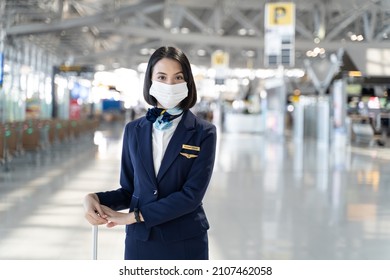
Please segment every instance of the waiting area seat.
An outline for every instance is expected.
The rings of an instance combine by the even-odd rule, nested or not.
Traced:
[[[93,119],[72,120],[52,119],[30,119],[24,121],[0,123],[0,164],[5,165],[6,169],[9,163],[14,159],[29,153],[42,154],[47,151],[52,151],[55,149],[65,147],[68,143],[73,143],[84,136],[92,136],[93,132],[99,127],[99,119]]]

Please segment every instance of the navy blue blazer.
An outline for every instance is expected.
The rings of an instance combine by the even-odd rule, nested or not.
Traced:
[[[132,235],[137,239],[147,241],[152,227],[160,229],[163,240],[168,241],[182,240],[193,237],[209,229],[209,224],[202,206],[202,201],[211,178],[215,159],[216,145],[216,127],[212,124],[195,116],[191,111],[186,109],[168,145],[156,178],[153,162],[152,141],[152,123],[142,117],[127,124],[124,131],[121,164],[120,189],[97,193],[101,203],[115,210],[121,210],[129,208],[130,213],[137,206],[140,210],[146,222],[126,225],[126,233]]]

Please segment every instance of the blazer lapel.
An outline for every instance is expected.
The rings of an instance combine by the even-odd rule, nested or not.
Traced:
[[[157,181],[160,181],[171,165],[176,158],[179,154],[182,148],[183,143],[186,143],[192,136],[195,131],[194,126],[195,117],[194,117],[193,113],[189,111],[184,112],[182,119],[179,123],[168,145],[163,158],[157,177]]]
[[[153,182],[157,183],[154,168],[153,160],[152,139],[152,123],[144,119],[137,128],[136,133],[137,142],[139,154],[139,157],[148,175]]]

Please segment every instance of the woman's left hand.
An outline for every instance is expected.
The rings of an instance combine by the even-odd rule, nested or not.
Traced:
[[[106,226],[110,228],[115,226],[118,225],[124,225],[129,224],[131,223],[130,214],[116,211],[104,205],[101,205],[102,209],[106,215],[107,222]]]

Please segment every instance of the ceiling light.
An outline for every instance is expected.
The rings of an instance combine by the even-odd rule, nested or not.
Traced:
[[[360,71],[349,71],[348,74],[349,77],[361,77],[362,75]]]
[[[164,21],[164,27],[168,29],[171,27],[172,23],[171,19],[167,18],[165,18]]]
[[[206,55],[206,51],[202,49],[198,49],[200,50],[197,50],[197,55],[200,56],[205,56]]]
[[[245,36],[247,34],[247,30],[243,28],[242,28],[237,31],[240,36]]]
[[[352,34],[350,37],[351,40],[354,41],[363,41],[364,39],[363,35],[359,34],[361,35]]]
[[[181,29],[181,33],[184,34],[188,34],[190,32],[189,28],[184,27],[182,28]]]
[[[140,54],[143,55],[148,55],[149,54],[149,50],[147,48],[143,48],[140,50]]]
[[[313,57],[314,56],[313,51],[310,50],[306,52],[306,56],[309,57]]]
[[[247,57],[254,57],[255,55],[255,51],[251,50],[248,50],[246,53]]]
[[[173,28],[171,28],[170,32],[171,30],[171,33],[175,34],[179,33],[179,28],[175,27]]]
[[[219,35],[223,35],[225,33],[224,29],[221,28],[217,30],[217,34]]]
[[[95,67],[96,72],[97,71],[101,71],[105,70],[105,66],[102,64],[98,65]]]

